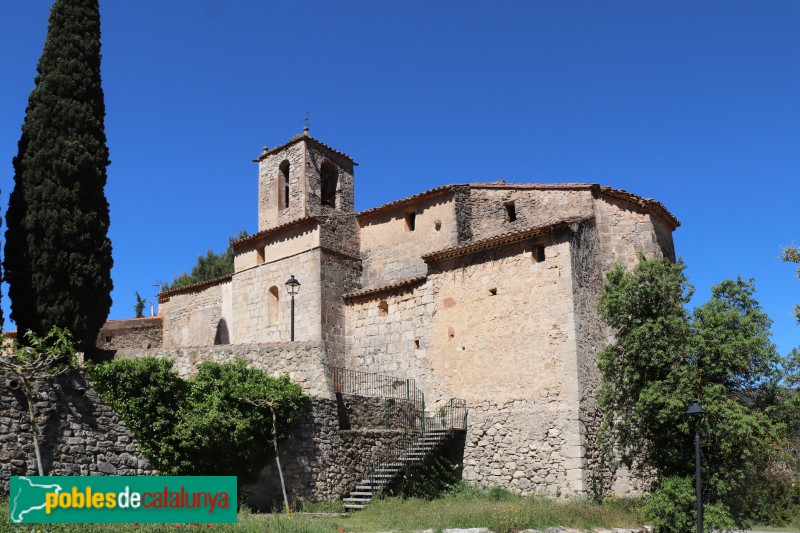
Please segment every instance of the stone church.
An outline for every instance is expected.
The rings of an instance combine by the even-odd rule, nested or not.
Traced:
[[[520,493],[588,494],[598,473],[599,451],[596,442],[599,419],[593,395],[599,382],[595,356],[612,335],[598,317],[597,305],[605,273],[618,263],[633,266],[639,255],[675,258],[672,233],[680,223],[660,202],[620,190],[591,183],[527,184],[496,182],[445,185],[359,212],[354,212],[355,160],[309,135],[308,129],[279,147],[265,148],[258,158],[258,232],[234,243],[235,272],[228,276],[159,294],[160,316],[141,321],[137,338],[129,320],[117,333],[111,321],[101,333],[99,343],[118,350],[118,356],[153,355],[173,358],[181,373],[190,375],[197,361],[242,358],[274,374],[289,373],[315,400],[309,422],[285,451],[294,497],[320,498],[345,496],[360,473],[345,474],[347,447],[368,458],[380,448],[380,437],[359,449],[337,417],[335,401],[340,388],[330,368],[367,375],[392,376],[424,392],[425,408],[434,413],[453,398],[465,401],[468,412],[463,438],[462,477],[479,485],[500,485]],[[292,276],[302,284],[294,298],[294,342],[290,341],[291,299],[284,284]],[[614,491],[626,491],[623,476],[611,481]],[[142,350],[140,339],[149,330],[155,338]],[[124,338],[136,338],[137,345],[125,349]]]

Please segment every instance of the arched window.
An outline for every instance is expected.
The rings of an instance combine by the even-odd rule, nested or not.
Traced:
[[[336,208],[336,192],[338,185],[338,170],[335,165],[327,161],[322,163],[320,172],[321,180],[321,201],[322,205],[325,205]]]
[[[288,160],[284,160],[280,165],[279,180],[278,179],[279,193],[279,208],[289,208],[289,182],[290,164]]]
[[[272,286],[269,290],[268,305],[268,320],[269,324],[275,324],[278,322],[279,310],[279,291],[276,286]]]

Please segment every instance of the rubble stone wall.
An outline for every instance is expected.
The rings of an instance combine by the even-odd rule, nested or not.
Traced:
[[[483,188],[479,186],[470,188],[470,218],[472,238],[477,240],[530,227],[552,224],[568,218],[579,217],[587,217],[593,214],[593,197],[591,190],[548,190]],[[507,217],[506,205],[513,203],[516,220],[510,222]]]
[[[179,349],[137,350],[119,350],[114,357],[123,358],[137,358],[150,356],[173,361],[173,367],[181,377],[186,378],[196,374],[196,365],[205,361],[221,363],[233,362],[238,359],[243,359],[250,365],[275,377],[286,374],[309,394],[329,399],[333,397],[324,368],[327,358],[323,345],[319,342],[286,342],[278,343],[243,345],[211,346]]]
[[[98,334],[96,347],[106,350],[112,350],[128,348],[148,349],[163,346],[163,320],[161,316],[132,319],[107,321],[103,326]]]
[[[287,441],[279,444],[279,456],[287,488],[287,496],[291,502],[336,500],[340,498],[355,487],[363,477],[372,458],[377,456],[383,448],[399,435],[399,431],[375,429],[340,430],[335,400],[312,398],[307,405],[305,412]],[[281,508],[283,503],[279,476],[274,462],[262,470],[258,482],[242,487],[248,497],[248,504],[259,510]]]
[[[40,381],[35,392],[34,404],[43,466],[46,475],[82,476],[89,475],[157,475],[156,471],[139,450],[136,440],[119,415],[99,398],[89,385],[87,377],[82,371],[74,371],[68,374]],[[38,475],[32,429],[29,422],[27,398],[21,389],[8,386],[14,377],[0,372],[0,494],[8,495],[10,476]]]

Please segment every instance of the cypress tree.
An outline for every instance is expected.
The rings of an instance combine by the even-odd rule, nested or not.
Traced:
[[[14,159],[15,181],[6,218],[7,225],[4,264],[11,302],[11,318],[16,322],[20,336],[29,329],[42,336],[54,325],[71,330],[78,348],[89,349],[94,346],[97,333],[107,317],[111,304],[111,244],[108,238],[109,208],[104,192],[109,161],[104,125],[105,110],[100,71],[100,24],[98,0],[56,0],[51,9],[47,36],[37,69],[34,89],[30,94],[17,155]]]

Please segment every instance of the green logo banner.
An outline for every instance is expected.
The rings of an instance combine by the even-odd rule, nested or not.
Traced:
[[[83,476],[79,477],[61,476],[31,476],[27,477],[10,477],[10,512],[9,519],[11,523],[235,523],[237,519],[237,485],[235,476]]]

